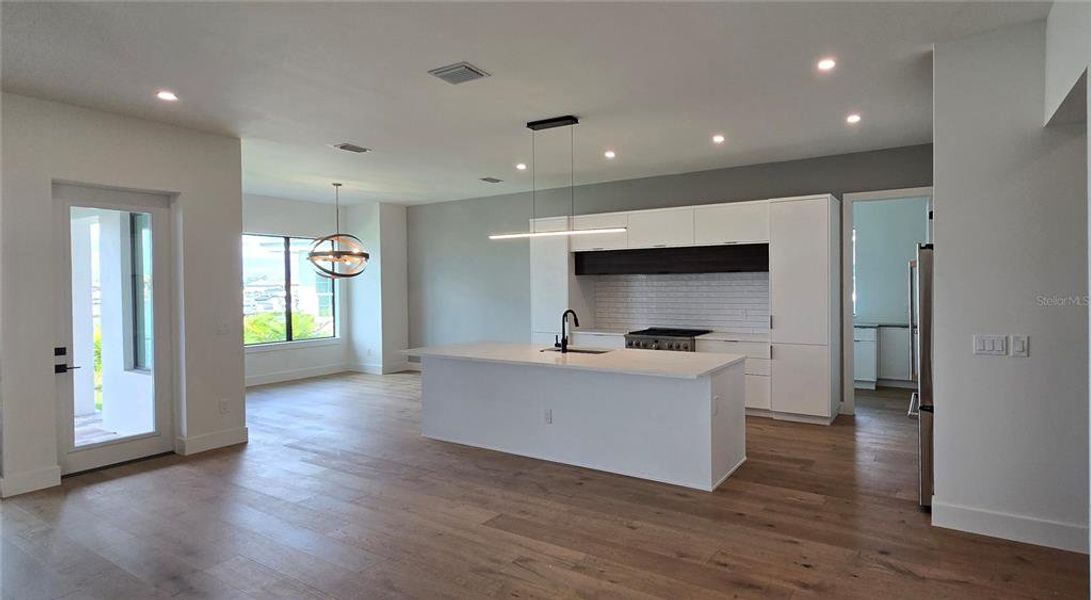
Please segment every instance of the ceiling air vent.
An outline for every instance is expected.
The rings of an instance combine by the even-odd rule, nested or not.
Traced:
[[[503,180],[493,177],[482,177],[484,178],[480,178],[480,181],[487,182],[485,183],[495,184],[502,183]]]
[[[467,62],[461,62],[431,70],[430,69],[429,73],[451,84],[460,84],[465,82],[483,78],[490,76],[487,72]]]
[[[372,149],[364,147],[348,142],[344,143],[333,144],[332,147],[337,149],[355,153],[363,153],[370,152]]]

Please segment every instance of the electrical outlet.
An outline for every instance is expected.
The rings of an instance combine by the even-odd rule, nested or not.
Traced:
[[[1029,357],[1029,336],[1011,335],[1011,355],[1014,357]]]
[[[225,399],[221,399],[219,402],[219,413],[222,415],[227,415],[230,411],[229,400]]]
[[[547,424],[553,424],[553,418],[552,409],[548,408],[544,412],[544,422]]]
[[[1006,356],[1008,354],[1007,345],[1007,336],[1003,335],[973,335],[973,354],[980,355]]]

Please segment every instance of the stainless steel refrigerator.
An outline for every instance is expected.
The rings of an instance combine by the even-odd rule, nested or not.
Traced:
[[[932,351],[933,345],[933,278],[934,256],[933,243],[918,244],[915,260],[909,262],[909,315],[911,327],[910,338],[911,372],[918,386],[911,397],[909,415],[918,419],[918,438],[919,504],[922,510],[930,511],[934,489],[933,432],[934,421]]]

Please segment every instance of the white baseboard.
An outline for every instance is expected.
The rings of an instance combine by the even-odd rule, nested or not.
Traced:
[[[407,362],[405,365],[403,370],[408,371],[412,371],[421,372],[421,362]]]
[[[333,374],[353,370],[350,366],[342,364],[328,365],[298,369],[287,370],[246,377],[245,384],[247,387],[296,380]]]
[[[771,416],[776,420],[827,426],[831,425],[838,415],[836,413],[831,417],[824,417],[778,412],[772,411]]]
[[[912,381],[883,379],[879,379],[877,383],[878,387],[887,387],[907,389],[915,390],[917,387],[917,383]]]
[[[787,421],[828,426],[832,424],[837,415],[833,417],[822,417],[776,412],[768,409],[754,408],[745,408],[745,415],[749,417],[770,418],[776,420]]]
[[[1026,516],[992,511],[946,503],[933,498],[932,509],[932,525],[941,527],[1082,553],[1088,553],[1088,526],[1084,524],[1066,523]]]
[[[11,473],[0,479],[0,497],[9,497],[60,485],[61,479],[61,470],[59,466],[51,466],[30,471]]]
[[[732,475],[747,461],[745,455],[741,460],[730,469],[717,481],[712,484],[711,488],[707,491],[711,492],[715,491],[718,487]]]
[[[372,363],[358,363],[349,365],[349,370],[367,374],[376,374],[374,375],[394,373],[411,369],[408,362],[399,362],[390,364]]]
[[[175,453],[182,455],[191,455],[206,451],[238,444],[247,443],[249,430],[245,427],[223,430],[202,435],[176,438],[175,445]]]

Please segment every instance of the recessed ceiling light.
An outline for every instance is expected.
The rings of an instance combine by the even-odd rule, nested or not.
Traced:
[[[836,66],[836,60],[832,58],[828,57],[819,60],[817,64],[817,68],[821,71],[829,71],[833,70]]]
[[[166,101],[173,102],[178,100],[178,96],[173,92],[169,90],[159,90],[156,95],[160,100]]]
[[[616,153],[612,150],[608,150],[604,152],[604,154],[605,158],[610,159],[612,159],[616,157]]]
[[[713,143],[717,144],[721,144],[725,142],[725,136],[721,134],[717,134],[712,137],[712,139]]]
[[[527,165],[524,163],[519,163],[515,165],[515,166],[517,170],[521,170],[522,171],[527,169]]]
[[[846,122],[850,124],[856,124],[861,121],[861,117],[858,113],[849,114],[846,118]]]

